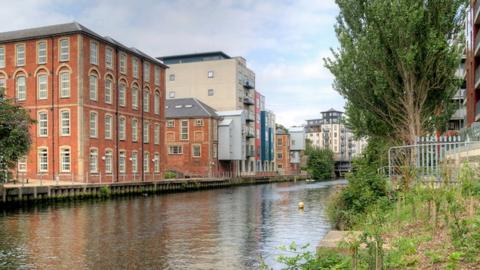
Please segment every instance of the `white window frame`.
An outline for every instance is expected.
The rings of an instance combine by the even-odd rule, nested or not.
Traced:
[[[146,61],[145,61],[143,65],[143,80],[145,83],[149,83],[150,81],[150,63]]]
[[[144,154],[143,159],[143,163],[144,173],[148,173],[150,168],[149,164],[150,162],[150,156],[148,151],[145,151]]]
[[[155,152],[154,155],[154,171],[155,173],[159,173],[160,171],[160,154],[157,152]]]
[[[71,172],[72,156],[72,152],[70,147],[68,146],[64,146],[60,147],[60,172],[63,173],[67,173]],[[66,162],[66,157],[68,160],[68,162]],[[64,154],[68,154],[68,156],[67,156]]]
[[[17,67],[26,65],[26,47],[25,43],[17,43],[19,44],[15,44],[15,55],[16,65]],[[20,49],[21,47],[21,51],[20,53]]]
[[[40,147],[37,149],[38,165],[38,172],[48,172],[49,165],[48,152],[48,148],[46,147]],[[45,161],[42,160],[43,157],[45,158]],[[45,153],[45,156],[42,155]]]
[[[138,140],[138,120],[135,118],[133,118],[131,124],[132,122],[132,142],[137,142]]]
[[[138,152],[136,151],[132,151],[131,159],[132,165],[132,173],[138,173]]]
[[[209,70],[207,73],[207,77],[211,79],[212,78],[214,78],[214,71],[213,70]]]
[[[126,172],[126,158],[127,154],[125,150],[120,150],[119,153],[119,159],[118,164],[119,173],[121,174],[125,174]]]
[[[89,76],[89,99],[93,101],[98,101],[98,75],[95,73],[91,73]]]
[[[16,99],[19,101],[25,101],[27,98],[27,79],[26,75],[22,73],[22,74],[17,75],[15,79],[16,93]],[[21,84],[19,83],[19,79],[22,78],[23,78],[23,83]]]
[[[5,62],[5,46],[0,46],[0,68],[4,68],[6,63]]]
[[[158,115],[160,114],[160,102],[161,98],[160,93],[159,91],[155,91],[154,98],[154,113]]]
[[[90,111],[89,116],[90,116],[89,123],[89,137],[92,138],[98,138],[98,113],[95,111]]]
[[[118,92],[119,96],[119,106],[124,107],[126,106],[127,100],[127,87],[125,83],[124,82],[120,82],[119,84],[119,88]]]
[[[126,117],[122,116],[120,116],[119,119],[119,128],[118,126],[119,132],[119,140],[123,140],[122,141],[126,140],[126,128],[127,122]]]
[[[70,71],[66,70],[64,70],[59,73],[60,97],[61,98],[69,98],[70,96],[70,85],[71,87],[70,78]]]
[[[60,135],[63,136],[70,136],[71,132],[71,117],[70,110],[68,109],[61,109],[59,113],[60,120],[59,118],[60,126]],[[64,112],[67,112],[68,114],[68,119],[64,118]],[[64,132],[67,131],[69,132]]]
[[[168,154],[171,155],[182,155],[183,153],[183,146],[181,145],[169,145],[168,148]]]
[[[46,40],[42,40],[37,42],[37,64],[45,64],[47,63],[48,53],[47,54],[48,48],[48,44]],[[42,43],[43,44],[45,45],[44,48],[41,48]]]
[[[189,120],[181,120],[180,123],[180,140],[184,141],[188,141],[189,139]],[[187,123],[186,124],[186,125],[183,124]],[[187,130],[184,130],[185,129]]]
[[[105,165],[105,173],[108,174],[112,174],[113,170],[113,152],[111,149],[107,149],[106,148],[104,157]]]
[[[175,74],[170,74],[169,77],[169,81],[175,81],[176,77],[175,78]]]
[[[154,84],[158,86],[160,86],[160,68],[158,66],[154,66]]]
[[[17,160],[17,168],[18,172],[27,172],[27,157],[25,156],[22,157]]]
[[[98,65],[98,59],[99,43],[96,41],[91,39],[89,45],[89,51],[90,55],[89,56],[90,64],[97,65]]]
[[[104,136],[105,134],[105,139],[111,139],[113,138],[112,133],[113,135],[113,116],[110,114],[105,114],[104,121],[105,129]]]
[[[138,97],[139,89],[135,84],[132,88],[132,108],[135,110],[139,109],[138,108]]]
[[[37,75],[37,99],[42,100],[48,99],[48,74],[42,72]],[[43,78],[45,79],[42,83],[41,80]]]
[[[175,98],[175,91],[169,91],[169,98]]]
[[[208,89],[207,91],[207,95],[210,96],[214,96],[214,89]]]
[[[104,102],[108,104],[112,104],[113,90],[113,79],[109,76],[107,76],[105,80],[105,85]]]
[[[105,50],[105,64],[107,68],[112,69],[113,69],[113,60],[114,62],[113,53],[113,49],[110,47],[106,47]]]
[[[174,128],[175,126],[175,120],[167,120],[167,128]]]
[[[133,77],[137,79],[139,78],[139,63],[138,58],[134,57],[132,57],[132,69]]]
[[[195,126],[200,127],[204,126],[204,120],[202,119],[195,119]]]
[[[196,158],[200,158],[201,156],[201,144],[192,144],[192,157]],[[195,155],[195,149],[197,146],[199,151],[198,155]]]
[[[124,52],[120,52],[119,68],[120,72],[120,73],[125,74],[127,73],[127,56]]]
[[[149,125],[150,125],[148,121],[144,121],[143,126],[143,143],[149,143]]]
[[[149,112],[150,104],[150,92],[148,90],[144,90],[143,103],[143,111],[145,112]]]
[[[68,37],[64,38],[59,39],[59,47],[58,45],[59,51],[58,49],[59,55],[59,60],[60,62],[69,61],[70,51],[70,41]],[[67,42],[64,45],[63,41]]]
[[[37,127],[38,137],[48,137],[48,110],[42,110],[37,112],[37,123],[38,121]],[[45,119],[42,119],[42,115],[46,116]],[[46,134],[42,134],[43,131]]]
[[[98,149],[96,148],[90,148],[89,155],[89,172],[92,173],[98,173],[99,169],[98,171]]]
[[[0,93],[3,88],[3,94],[6,95],[6,80],[4,76],[0,75]]]
[[[154,127],[154,144],[159,145],[160,143],[160,124],[155,124]]]

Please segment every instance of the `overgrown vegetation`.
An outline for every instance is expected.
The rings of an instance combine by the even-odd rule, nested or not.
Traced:
[[[176,173],[171,171],[167,171],[166,173],[165,171],[164,178],[167,179],[175,179],[177,175]]]
[[[313,179],[320,180],[327,180],[331,179],[334,175],[335,164],[333,151],[327,148],[320,149],[312,149],[308,151],[307,170]]]

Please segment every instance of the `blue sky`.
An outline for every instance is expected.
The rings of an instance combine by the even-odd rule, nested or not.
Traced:
[[[323,58],[331,55],[330,49],[338,46],[333,27],[338,10],[333,0],[151,0],[18,0],[14,1],[2,0],[3,4],[0,10],[0,32],[51,24],[77,21],[101,35],[108,35],[127,45],[136,47],[154,56],[221,50],[232,56],[241,55],[247,59],[247,64],[256,74],[256,88],[266,96],[267,107],[276,113],[278,122],[288,126],[303,124],[305,119],[315,118],[319,116],[319,112],[331,108],[343,110],[344,101],[332,88],[333,77],[323,66]]]

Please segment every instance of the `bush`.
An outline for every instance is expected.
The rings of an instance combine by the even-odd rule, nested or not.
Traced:
[[[100,188],[99,193],[100,191],[100,196],[103,197],[109,197],[111,193],[110,188],[108,186],[104,186]]]
[[[354,161],[354,171],[347,175],[348,185],[332,195],[327,208],[327,213],[330,220],[336,228],[343,229],[348,229],[355,225],[368,210],[381,202],[384,206],[388,201],[388,194],[386,178],[377,173],[377,168],[368,163],[367,158],[362,158]]]
[[[174,172],[169,171],[165,172],[164,178],[167,179],[175,179],[177,175],[176,174],[175,172]]]

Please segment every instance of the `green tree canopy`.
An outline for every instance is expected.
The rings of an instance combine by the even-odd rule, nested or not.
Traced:
[[[348,116],[349,125],[357,136],[380,137],[412,144],[418,136],[442,127],[453,111],[450,100],[457,90],[461,82],[455,75],[464,46],[463,33],[466,0],[335,0],[341,10],[335,27],[340,46],[339,50],[333,52],[333,58],[325,60],[326,67],[335,75],[334,87],[347,101],[346,112]]]
[[[2,89],[0,89],[0,155],[2,164],[0,169],[11,168],[15,165],[16,161],[27,153],[31,144],[31,140],[29,132],[29,128],[33,121],[26,110],[19,106],[12,104],[11,100],[5,98]]]
[[[309,150],[308,156],[307,167],[309,172],[313,179],[320,180],[327,180],[331,179],[334,174],[334,170],[335,164],[333,151],[327,148],[317,149],[313,148]]]

